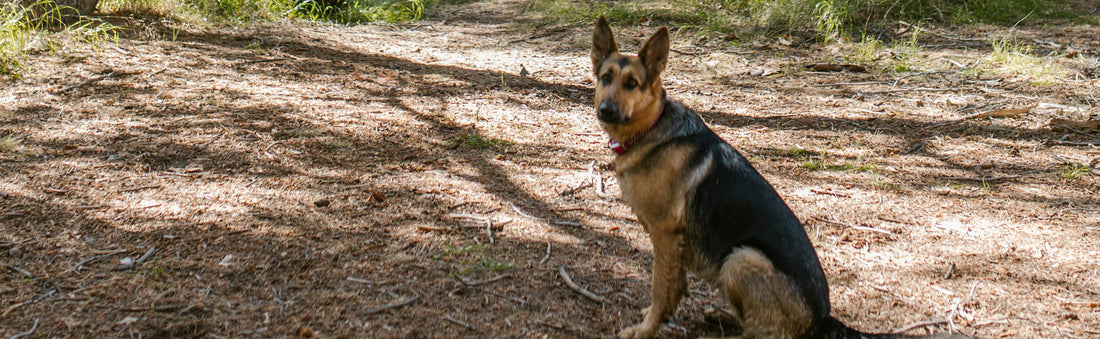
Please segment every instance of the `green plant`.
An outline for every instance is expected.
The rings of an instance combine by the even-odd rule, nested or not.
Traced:
[[[515,142],[499,139],[486,138],[474,133],[469,133],[456,137],[453,141],[455,143],[484,148],[489,147],[501,147],[513,145]]]
[[[844,38],[844,27],[848,9],[841,3],[845,2],[841,0],[824,0],[816,2],[812,16],[815,22],[816,36],[822,41],[840,40]]]
[[[859,43],[854,44],[854,48],[848,57],[848,60],[854,63],[861,64],[871,64],[877,62],[879,59],[880,54],[884,49],[882,42],[869,36],[864,34]]]
[[[19,149],[19,145],[18,141],[14,139],[13,135],[9,133],[8,137],[0,138],[0,153],[11,153],[15,152]]]
[[[1033,47],[1025,43],[1016,42],[1007,37],[991,42],[992,51],[979,66],[983,70],[1026,77],[1034,85],[1048,85],[1054,83],[1061,78],[1064,71],[1059,63],[1047,58],[1042,58],[1031,55]]]
[[[1069,165],[1064,165],[1060,166],[1060,171],[1059,176],[1066,179],[1077,179],[1085,175],[1092,173],[1092,169],[1090,167],[1077,164],[1073,164]]]
[[[823,156],[824,154],[820,152],[799,148],[797,148],[783,149],[771,148],[765,150],[769,153],[773,155],[786,157],[804,159],[815,157]]]
[[[1073,15],[1057,6],[1069,0],[781,0],[682,0],[662,1],[536,0],[529,9],[544,15],[545,21],[571,24],[590,23],[599,15],[605,15],[612,23],[621,22],[633,23],[649,19],[674,23],[678,26],[694,26],[713,31],[739,31],[738,37],[756,34],[786,34],[799,31],[810,31],[821,41],[843,41],[852,33],[882,30],[900,21],[946,23],[983,23],[1012,24],[1024,18],[1059,18]]]
[[[117,41],[117,34],[120,28],[109,23],[86,18],[66,21],[63,13],[68,7],[57,6],[46,0],[41,0],[24,7],[13,1],[0,3],[0,74],[13,79],[21,78],[21,73],[24,69],[23,58],[28,53],[41,50],[53,51],[55,43],[50,39],[55,36],[69,36],[75,41],[89,45],[96,50],[105,43]]]

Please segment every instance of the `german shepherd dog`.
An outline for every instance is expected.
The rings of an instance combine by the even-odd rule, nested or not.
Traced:
[[[645,320],[620,332],[620,338],[651,338],[666,317],[674,313],[686,290],[686,274],[689,269],[724,293],[741,324],[741,338],[859,338],[872,336],[852,330],[831,316],[827,283],[815,251],[799,220],[772,187],[737,151],[708,128],[697,114],[680,103],[669,99],[662,87],[661,74],[666,64],[669,48],[669,31],[663,27],[650,37],[636,56],[620,54],[606,18],[600,16],[594,31],[591,57],[596,78],[595,103],[598,121],[611,138],[610,146],[618,154],[613,163],[625,203],[629,205],[650,236],[654,252],[650,307],[643,310]]]

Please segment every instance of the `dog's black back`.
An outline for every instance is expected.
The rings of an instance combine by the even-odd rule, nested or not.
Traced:
[[[654,142],[662,144],[653,150],[683,143],[694,145],[695,149],[690,165],[685,167],[685,171],[691,171],[711,158],[710,171],[700,182],[688,200],[686,248],[695,249],[699,260],[703,260],[703,266],[719,266],[735,248],[747,246],[758,249],[768,257],[779,271],[793,278],[813,314],[815,322],[830,314],[827,283],[815,251],[799,220],[772,187],[741,154],[708,128],[698,115],[680,103],[665,98],[664,114],[651,133],[638,144]]]

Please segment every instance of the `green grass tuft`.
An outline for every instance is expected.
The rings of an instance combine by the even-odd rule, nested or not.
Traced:
[[[53,5],[49,1],[41,0],[25,7],[13,2],[0,3],[0,74],[11,79],[20,79],[25,69],[25,59],[27,55],[42,51],[54,52],[57,44],[53,39],[65,37],[90,46],[96,50],[105,43],[117,41],[117,34],[120,28],[109,23],[82,17],[75,20],[67,20],[63,14],[68,8]]]
[[[13,153],[19,150],[19,141],[15,140],[12,134],[10,134],[6,137],[0,138],[0,153]]]
[[[468,133],[464,135],[459,136],[452,140],[454,143],[483,148],[494,147],[502,147],[514,145],[514,142],[500,139],[485,138],[475,133]]]
[[[1092,169],[1090,167],[1077,164],[1070,165],[1061,165],[1060,170],[1059,176],[1065,179],[1077,179],[1081,177],[1092,173]]]

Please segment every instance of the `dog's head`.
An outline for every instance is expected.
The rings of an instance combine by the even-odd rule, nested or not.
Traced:
[[[661,111],[663,92],[660,75],[666,64],[669,48],[669,33],[666,27],[661,28],[649,38],[636,56],[620,54],[611,30],[605,18],[601,16],[598,20],[593,35],[593,43],[591,55],[594,73],[597,79],[595,93],[595,106],[598,119],[605,130],[612,134],[613,138],[628,137],[650,126]]]

